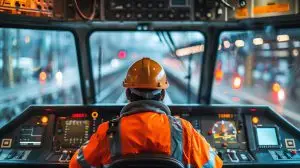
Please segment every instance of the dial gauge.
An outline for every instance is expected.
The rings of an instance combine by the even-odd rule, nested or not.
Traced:
[[[216,143],[228,142],[229,143],[235,143],[237,142],[236,138],[237,132],[236,127],[235,127],[233,122],[229,121],[221,120],[222,121],[218,121],[213,125],[212,132],[215,142]]]

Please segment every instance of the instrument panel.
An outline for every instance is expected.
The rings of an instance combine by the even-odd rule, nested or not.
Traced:
[[[198,132],[203,135],[224,162],[224,167],[259,167],[263,166],[296,167],[300,167],[300,134],[298,129],[294,127],[283,118],[267,107],[260,106],[256,107],[251,106],[192,106],[170,106],[173,115],[181,117],[189,121]],[[37,164],[49,167],[67,167],[69,161],[74,153],[82,144],[86,142],[97,129],[100,124],[111,119],[117,118],[123,106],[31,106],[20,115],[0,130],[0,166],[8,167],[14,165],[27,165]]]

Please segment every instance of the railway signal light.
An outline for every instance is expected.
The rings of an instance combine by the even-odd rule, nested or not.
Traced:
[[[47,73],[43,71],[39,74],[39,78],[40,82],[42,82],[46,81],[47,77]]]
[[[272,87],[273,92],[278,93],[281,89],[281,88],[280,84],[276,82],[276,83],[273,84]]]
[[[127,55],[127,52],[124,50],[120,50],[118,53],[118,58],[121,59],[125,59]]]
[[[215,72],[215,80],[219,82],[220,81],[223,79],[223,71],[221,69],[217,69]]]
[[[283,89],[280,89],[277,94],[278,98],[278,102],[279,100],[280,102],[284,101],[286,97],[285,92]]]
[[[239,89],[240,88],[242,84],[242,80],[240,76],[235,76],[233,79],[232,88],[235,89]]]

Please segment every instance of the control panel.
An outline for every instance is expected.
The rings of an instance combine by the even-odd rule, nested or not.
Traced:
[[[233,107],[211,106],[170,106],[173,115],[184,118],[189,121],[198,132],[203,135],[223,161],[225,167],[243,166],[248,167],[274,166],[281,167],[291,166],[292,167],[300,167],[300,134],[298,129],[294,127],[279,115],[267,107],[252,107],[244,106]],[[86,142],[97,129],[100,124],[111,119],[117,118],[123,106],[32,106],[0,130],[0,167],[16,164],[22,164],[26,165],[37,164],[47,166],[67,166],[75,151]]]
[[[231,113],[219,113],[221,114],[212,115],[196,118],[196,120],[193,116],[190,120],[195,128],[206,138],[215,149],[221,159],[225,162],[234,163],[245,162],[249,162],[254,161],[253,155],[248,151],[248,141],[246,133],[245,124],[242,115]]]
[[[262,17],[284,15],[295,14],[299,13],[299,5],[298,0],[282,0],[270,1],[248,0],[164,0],[83,0],[0,0],[0,12],[18,15],[25,15],[30,16],[52,18],[56,20],[73,20],[118,21],[211,21],[223,21],[239,19]]]
[[[38,16],[53,17],[53,1],[55,0],[0,0],[0,11],[5,11],[12,14],[25,14],[31,16]]]

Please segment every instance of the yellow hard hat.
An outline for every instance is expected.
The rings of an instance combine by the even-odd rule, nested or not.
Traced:
[[[153,89],[165,89],[169,86],[165,72],[163,68],[160,64],[149,58],[144,58],[134,63],[129,69],[126,77],[122,85],[126,88],[132,88]]]

